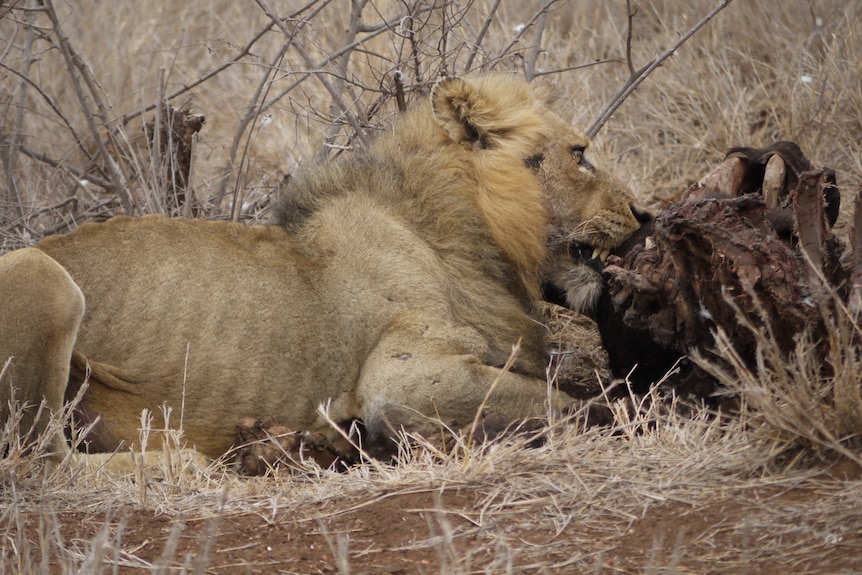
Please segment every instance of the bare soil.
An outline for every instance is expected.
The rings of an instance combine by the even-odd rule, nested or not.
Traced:
[[[622,573],[813,574],[862,573],[862,510],[849,525],[845,508],[839,525],[830,520],[829,509],[835,506],[835,498],[860,480],[859,466],[844,462],[795,488],[765,486],[716,489],[707,499],[700,489],[695,500],[663,500],[644,507],[641,516],[622,517],[609,509],[605,518],[591,513],[589,523],[579,523],[577,518],[563,526],[539,519],[542,513],[526,502],[522,521],[484,520],[481,486],[414,490],[379,494],[367,500],[337,499],[296,512],[239,512],[210,517],[179,516],[129,506],[116,509],[107,515],[63,511],[56,515],[59,536],[71,545],[93,541],[107,524],[107,539],[121,541],[117,574],[204,568],[206,573],[332,573],[375,574],[473,572],[561,573],[565,572]],[[45,538],[44,514],[24,512],[18,522],[27,538],[37,549]],[[502,545],[519,550],[508,557],[509,566],[499,564],[499,553],[491,553]],[[63,557],[51,557],[51,573],[62,573]]]

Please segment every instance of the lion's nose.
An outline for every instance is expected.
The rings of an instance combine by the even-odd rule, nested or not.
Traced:
[[[631,212],[640,225],[638,229],[633,231],[622,243],[612,250],[612,254],[623,257],[638,245],[644,245],[647,238],[652,235],[655,219],[653,215],[647,211],[641,209],[631,203],[629,206]]]
[[[652,214],[646,211],[639,208],[632,202],[629,206],[630,210],[637,221],[641,224],[647,224],[652,222],[653,218]]]

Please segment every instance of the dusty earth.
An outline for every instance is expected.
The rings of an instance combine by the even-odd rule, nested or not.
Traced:
[[[365,574],[505,572],[554,573],[642,573],[811,574],[862,573],[862,516],[851,525],[831,523],[828,509],[850,484],[858,485],[862,475],[855,464],[840,464],[796,487],[761,486],[720,491],[701,501],[665,500],[646,506],[640,516],[623,517],[608,509],[607,519],[581,525],[576,518],[562,527],[541,519],[541,510],[525,508],[522,520],[501,523],[483,518],[481,488],[467,486],[383,493],[366,500],[339,499],[295,513],[247,512],[210,517],[182,517],[131,507],[114,509],[109,515],[62,511],[55,516],[59,535],[70,550],[85,548],[103,529],[109,540],[121,540],[117,573],[174,572],[239,573],[340,573]],[[45,538],[44,513],[24,512],[18,523],[36,550]],[[503,545],[513,550],[504,564],[489,552]],[[64,557],[51,557],[51,573],[63,572]],[[347,558],[348,566],[339,563],[338,557]],[[6,537],[18,537],[13,528]]]

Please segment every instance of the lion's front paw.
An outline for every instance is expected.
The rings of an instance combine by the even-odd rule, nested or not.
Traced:
[[[251,476],[264,475],[271,470],[283,467],[298,469],[304,461],[311,460],[324,469],[334,467],[339,463],[349,463],[353,460],[348,452],[336,445],[323,434],[303,431],[293,431],[270,418],[264,419],[246,418],[237,423],[237,438],[235,450],[235,460],[239,473]]]

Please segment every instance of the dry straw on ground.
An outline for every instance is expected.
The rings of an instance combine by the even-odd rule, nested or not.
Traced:
[[[612,431],[554,421],[543,446],[524,450],[521,438],[483,450],[469,445],[445,455],[428,446],[406,452],[399,466],[364,464],[340,474],[309,466],[303,473],[247,480],[219,466],[187,473],[171,465],[119,479],[66,464],[52,470],[41,465],[39,445],[27,453],[8,424],[0,433],[0,573],[225,572],[340,572],[510,573],[859,572],[862,568],[862,487],[859,470],[860,395],[858,319],[831,303],[823,311],[836,328],[823,359],[833,370],[825,376],[804,341],[791,359],[774,355],[766,332],[756,374],[739,365],[715,374],[744,401],[741,413],[720,416],[696,406],[683,410],[635,398],[619,405]],[[586,128],[639,68],[666,51],[719,3],[712,0],[507,2],[363,1],[361,23],[340,1],[280,2],[68,2],[0,2],[0,123],[0,252],[31,244],[43,236],[123,212],[184,211],[164,200],[167,168],[143,130],[163,101],[206,116],[196,141],[188,190],[203,217],[258,221],[266,216],[268,196],[298,164],[363,145],[354,128],[370,138],[396,114],[401,92],[408,104],[442,73],[515,70],[556,86],[563,115]],[[862,6],[839,0],[737,0],[682,45],[632,93],[594,139],[597,151],[648,205],[658,210],[711,168],[731,145],[765,146],[779,139],[794,140],[815,163],[836,169],[844,200],[838,229],[845,234],[855,190],[862,180],[862,79]],[[276,26],[269,16],[290,17]]]

